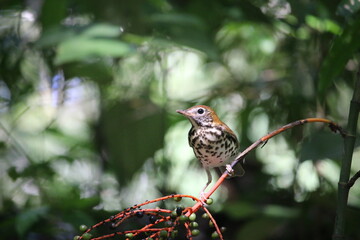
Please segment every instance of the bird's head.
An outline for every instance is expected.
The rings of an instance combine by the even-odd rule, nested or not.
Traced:
[[[189,119],[193,126],[194,127],[208,127],[213,126],[214,122],[216,124],[220,124],[222,123],[218,117],[213,109],[207,106],[203,105],[199,105],[191,107],[185,110],[179,110],[175,111],[183,115],[187,118]]]

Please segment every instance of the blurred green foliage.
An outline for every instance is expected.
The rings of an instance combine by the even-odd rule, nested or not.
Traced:
[[[173,192],[197,195],[206,180],[205,173],[199,168],[187,143],[188,122],[175,114],[175,110],[198,104],[209,104],[238,134],[243,149],[260,137],[279,126],[298,119],[319,116],[345,124],[355,75],[359,65],[359,31],[360,19],[358,1],[293,1],[289,0],[253,1],[182,1],[174,0],[128,1],[50,0],[16,1],[0,2],[0,239],[70,239],[78,233],[79,224],[91,225],[130,205]],[[245,163],[246,176],[228,181],[215,196],[214,211],[219,224],[231,230],[225,233],[226,239],[330,239],[334,222],[336,191],[342,145],[341,138],[319,124],[299,127],[272,140],[266,145],[248,156]],[[360,220],[360,189],[355,186],[349,196],[348,232],[352,239],[360,238],[357,224]],[[196,239],[207,239],[212,230],[205,226],[200,229],[207,234]],[[354,171],[360,168],[358,148],[353,166]]]

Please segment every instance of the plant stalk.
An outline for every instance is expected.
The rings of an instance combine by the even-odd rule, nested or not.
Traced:
[[[338,185],[337,207],[333,237],[332,236],[333,240],[344,240],[346,237],[345,231],[346,223],[346,214],[348,198],[350,188],[348,182],[349,182],[353,152],[355,144],[356,136],[357,125],[360,108],[360,70],[357,75],[353,97],[351,101],[350,106],[347,127],[347,133],[344,139],[344,152],[342,162],[340,175]]]

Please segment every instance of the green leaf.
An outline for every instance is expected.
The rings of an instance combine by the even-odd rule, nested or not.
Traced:
[[[22,175],[17,172],[16,167],[12,167],[14,166],[10,167],[7,171],[8,176],[13,180],[15,180],[21,176]]]
[[[121,57],[126,55],[132,52],[133,48],[129,45],[119,40],[105,39],[79,37],[77,38],[71,39],[61,43],[58,48],[58,53],[55,59],[55,64],[61,64],[69,62],[86,60],[90,58],[97,57]]]
[[[45,183],[42,187],[46,188],[47,198],[47,203],[51,205],[53,209],[56,209],[61,212],[65,212],[72,211],[75,209],[79,210],[83,209],[86,210],[90,209],[94,207],[100,203],[100,197],[98,196],[87,197],[85,198],[80,196],[81,194],[79,188],[61,180],[56,181]]]
[[[21,171],[17,171],[15,167],[10,167],[7,172],[10,177],[14,180],[15,180],[20,177],[32,177],[35,175],[39,177],[47,178],[51,178],[53,176],[54,172],[52,168],[51,167],[49,162],[42,162],[38,163],[33,163],[28,166]]]
[[[168,14],[156,14],[152,16],[151,20],[154,25],[158,31],[166,36],[166,38],[170,38],[174,42],[178,44],[187,46],[201,51],[207,54],[211,58],[216,59],[218,55],[217,49],[212,40],[213,36],[208,32],[208,27],[205,21],[199,17],[191,14],[185,14],[172,13]]]
[[[108,63],[100,59],[98,60],[86,62],[76,62],[64,64],[62,67],[63,67],[66,78],[81,77],[89,78],[90,79],[94,80],[100,84],[100,86],[107,86],[107,84],[110,84],[113,79],[112,70]]]
[[[135,172],[139,170],[147,159],[153,157],[154,153],[163,146],[165,128],[164,121],[165,117],[163,112],[156,106],[141,99],[125,102],[119,102],[115,104],[110,108],[104,109],[101,118],[99,127],[102,141],[109,157],[110,169],[115,172],[119,182],[126,182],[130,181]]]
[[[36,42],[35,46],[40,48],[56,46],[58,44],[66,40],[73,38],[76,34],[75,30],[73,29],[61,27],[54,27],[52,28],[47,30],[41,35],[40,39]]]
[[[240,201],[242,202],[231,203],[227,204],[224,206],[224,210],[230,217],[238,219],[241,218],[251,217],[260,213],[261,210],[252,204],[248,202]]]
[[[260,208],[251,203],[242,201],[243,202],[231,203],[227,204],[224,208],[224,210],[230,217],[235,218],[247,218],[260,215],[261,214],[265,215],[269,217],[289,218],[293,218],[297,216],[299,213],[297,209],[293,208],[285,207],[278,205],[267,205],[263,207]]]
[[[81,35],[84,36],[90,37],[94,37],[113,38],[120,36],[120,35],[122,31],[120,27],[121,26],[117,26],[108,24],[95,24],[90,26],[85,29],[84,30]]]
[[[48,214],[49,208],[46,206],[42,206],[37,208],[26,210],[24,211],[19,213],[16,219],[16,229],[18,233],[20,236],[24,236],[25,234],[31,227],[33,225],[43,216],[47,215]]]
[[[346,27],[341,35],[335,39],[334,43],[324,61],[322,66],[320,70],[319,76],[318,89],[323,96],[326,91],[333,83],[336,78],[341,74],[344,69],[347,62],[360,47],[360,30],[360,16],[354,22]]]
[[[278,219],[277,219],[265,217],[261,218],[256,218],[255,220],[247,222],[241,227],[236,239],[249,239],[256,240],[269,239],[269,238],[279,226],[283,224],[283,221]]]
[[[53,0],[48,0],[43,2],[39,19],[42,25],[43,29],[47,29],[60,24],[60,23],[66,16],[67,10],[68,0],[61,1]]]
[[[334,21],[330,19],[324,19],[316,17],[312,15],[307,15],[305,19],[306,23],[311,27],[321,32],[325,32],[326,31],[334,34],[337,35],[341,34],[342,30],[340,26]]]
[[[108,24],[96,24],[83,27],[66,27],[60,26],[53,27],[45,31],[40,38],[36,43],[36,47],[48,47],[55,46],[61,43],[71,39],[80,37],[91,38],[112,38],[119,37],[121,33],[121,30],[119,26],[112,25]]]
[[[41,48],[48,47],[57,46],[57,54],[55,60],[55,64],[62,64],[70,62],[87,60],[94,57],[122,57],[128,54],[135,49],[130,44],[115,38],[120,36],[121,32],[121,28],[119,26],[107,24],[95,24],[84,27],[73,27],[69,28],[59,27],[54,27],[46,31],[36,43],[36,46]]]
[[[294,218],[299,216],[300,212],[298,209],[289,207],[285,207],[280,205],[266,205],[263,209],[263,214],[269,217],[289,218]]]
[[[172,13],[168,13],[170,14],[157,14],[153,15],[151,19],[154,23],[159,24],[166,24],[166,25],[170,24],[180,26],[184,26],[189,28],[193,28],[204,29],[205,25],[203,21],[199,18],[192,15],[184,14]]]

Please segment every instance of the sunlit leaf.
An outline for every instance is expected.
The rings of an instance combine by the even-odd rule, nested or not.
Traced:
[[[342,30],[340,26],[335,22],[329,19],[322,19],[311,15],[307,15],[305,19],[307,24],[311,27],[321,32],[326,32],[324,31],[330,32],[337,35],[341,33]]]
[[[55,59],[55,64],[61,64],[74,61],[80,61],[95,57],[121,57],[127,55],[134,49],[127,44],[119,40],[92,38],[79,37],[72,39],[68,40],[60,44],[58,48],[58,53]]]
[[[71,27],[57,26],[49,29],[44,32],[36,43],[36,47],[46,47],[55,46],[67,40],[74,38],[82,37],[87,38],[112,38],[119,37],[121,33],[121,27],[109,24],[94,24],[89,26],[81,27]]]
[[[107,38],[117,37],[121,34],[122,30],[119,26],[112,25],[108,24],[94,24],[84,29],[81,34],[83,36],[91,37],[95,37],[102,38],[100,37]]]

